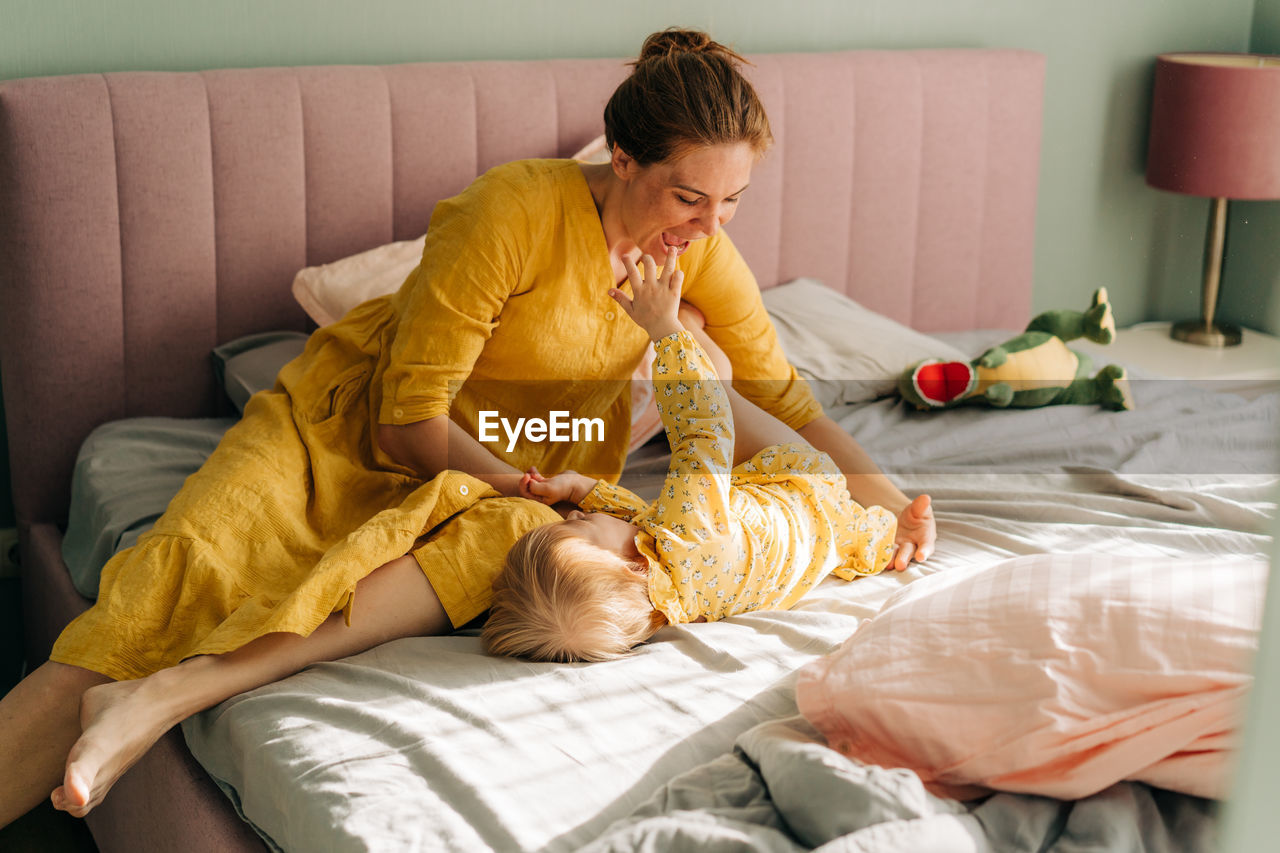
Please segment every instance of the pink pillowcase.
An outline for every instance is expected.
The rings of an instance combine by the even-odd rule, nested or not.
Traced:
[[[834,653],[803,668],[796,688],[800,710],[838,752],[870,764],[911,769],[936,793],[965,799],[993,789],[1072,799],[1088,796],[1122,780],[1135,780],[1199,796],[1222,797],[1226,792],[1260,627],[1267,572],[1266,561],[1241,559],[1126,558],[1098,554],[1020,556],[979,572],[941,573],[906,586]]]

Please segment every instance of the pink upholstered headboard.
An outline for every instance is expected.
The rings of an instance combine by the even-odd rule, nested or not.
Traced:
[[[307,325],[288,288],[297,269],[424,231],[434,204],[494,164],[521,157],[567,156],[600,132],[602,105],[627,68],[618,60],[563,60],[89,75],[0,81],[0,356],[18,522],[57,521],[66,511],[71,466],[80,442],[94,426],[110,419],[147,414],[210,415],[217,407],[208,351],[216,344],[254,331]],[[750,72],[770,114],[777,145],[753,176],[752,188],[730,230],[764,288],[800,275],[816,276],[869,306],[925,330],[1024,324],[1029,310],[1044,62],[1026,51],[944,50],[754,56]]]

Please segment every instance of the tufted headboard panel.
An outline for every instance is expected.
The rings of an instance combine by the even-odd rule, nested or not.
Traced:
[[[64,517],[74,456],[88,431],[106,420],[139,415],[207,416],[218,409],[208,352],[218,343],[259,330],[307,328],[288,288],[297,269],[423,232],[436,200],[453,195],[487,167],[521,157],[567,156],[601,132],[602,105],[628,69],[617,59],[215,70],[201,73],[122,73],[0,81],[0,356],[15,502],[20,525]],[[1044,62],[1040,55],[1011,49],[756,55],[750,72],[770,114],[777,145],[755,171],[750,191],[730,231],[764,288],[801,275],[816,277],[869,306],[924,330],[1023,325],[1029,311]]]

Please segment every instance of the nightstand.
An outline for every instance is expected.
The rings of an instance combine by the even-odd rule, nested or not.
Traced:
[[[1071,341],[1068,346],[1087,353],[1094,359],[1094,370],[1109,363],[1115,363],[1149,375],[1203,382],[1229,380],[1260,383],[1280,381],[1280,338],[1245,328],[1241,345],[1220,349],[1210,348],[1174,340],[1169,336],[1170,322],[1148,322],[1118,330],[1115,340],[1110,345],[1102,346],[1086,340]]]

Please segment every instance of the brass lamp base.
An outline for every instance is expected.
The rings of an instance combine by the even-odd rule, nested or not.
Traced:
[[[1227,225],[1227,198],[1212,198],[1206,238],[1205,255],[1202,291],[1201,319],[1176,323],[1170,333],[1172,338],[1197,345],[1214,348],[1223,348],[1240,345],[1242,338],[1240,327],[1231,324],[1215,322],[1225,250]]]
[[[1240,345],[1243,334],[1238,326],[1224,323],[1211,323],[1204,320],[1192,320],[1177,323],[1171,327],[1170,336],[1176,340],[1207,347],[1222,348]]]

